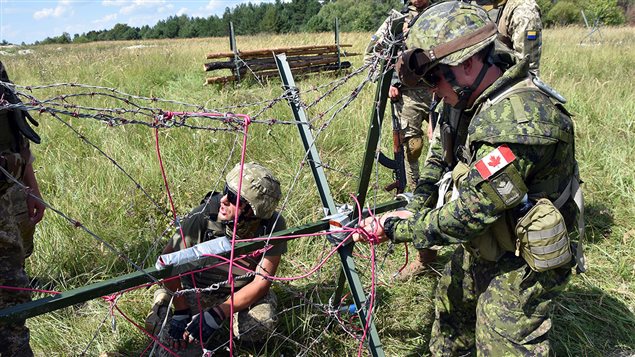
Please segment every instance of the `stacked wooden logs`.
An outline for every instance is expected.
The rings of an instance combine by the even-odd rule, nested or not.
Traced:
[[[328,71],[332,71],[349,68],[352,63],[342,60],[346,57],[357,55],[353,53],[346,53],[340,49],[351,45],[327,45],[311,45],[307,46],[277,48],[232,52],[211,53],[207,55],[207,59],[222,59],[227,58],[229,60],[206,63],[204,67],[205,71],[210,71],[222,69],[229,69],[233,72],[231,76],[210,77],[206,79],[206,84],[223,83],[239,80],[254,75],[260,78],[278,76],[274,55],[285,53],[293,74],[301,74]]]

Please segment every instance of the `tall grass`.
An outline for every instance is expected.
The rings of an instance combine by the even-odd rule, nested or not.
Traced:
[[[577,27],[545,31],[541,76],[569,100],[567,106],[576,120],[577,149],[587,202],[587,256],[590,268],[588,274],[575,276],[563,296],[557,299],[553,336],[557,355],[612,355],[635,350],[635,223],[634,172],[635,162],[635,31],[631,28],[603,28],[604,43],[591,46],[577,45],[587,31]],[[279,80],[272,79],[261,86],[254,82],[223,86],[203,86],[205,53],[227,50],[227,39],[206,39],[100,43],[33,47],[34,54],[2,59],[16,83],[26,85],[72,82],[112,87],[131,94],[177,100],[217,109],[271,99],[283,94]],[[168,237],[162,235],[171,222],[113,165],[54,118],[39,115],[42,144],[34,148],[37,174],[45,200],[86,226],[138,263],[151,264]],[[337,257],[310,278],[274,286],[280,297],[281,323],[267,348],[247,348],[242,352],[266,355],[357,355],[357,343],[316,305],[327,303],[340,270]],[[37,230],[35,254],[26,262],[29,274],[58,291],[75,288],[132,271],[131,267],[88,235],[49,211]],[[106,303],[96,300],[28,320],[34,349],[41,355],[77,355],[87,348],[87,356],[108,352],[138,355],[149,341],[120,316],[113,331]],[[390,254],[381,246],[376,324],[387,356],[425,355],[433,316],[432,303],[436,277],[432,275],[398,285],[389,279],[404,261],[403,246]],[[161,149],[178,214],[185,214],[208,191],[220,188],[218,181],[237,134],[177,129],[160,130]],[[304,154],[296,129],[286,125],[251,124],[246,157],[270,167],[282,181],[284,194],[290,195],[284,213],[291,226],[316,220],[323,215],[309,167],[299,167]],[[317,143],[323,161],[335,169],[326,171],[336,202],[350,202],[349,195],[356,190],[375,87],[369,86],[320,133]],[[154,148],[153,130],[138,126],[108,127],[87,119],[63,118],[115,160],[164,207],[169,207]],[[321,237],[291,242],[279,275],[292,276],[316,264],[328,244]],[[237,37],[239,49],[332,43],[332,34],[300,34],[284,36]],[[151,305],[152,289],[125,293],[118,304],[135,322],[142,322]],[[336,78],[325,73],[298,80],[304,102],[312,102],[319,94],[309,90]],[[363,80],[357,77],[308,112],[314,119]],[[352,51],[361,53],[370,34],[344,34],[341,42],[354,44]],[[289,107],[283,101],[265,113],[264,118],[293,119]],[[390,180],[388,170],[380,169],[370,183],[380,188]],[[121,106],[113,101],[96,98],[82,104],[92,106]],[[367,259],[357,259],[364,282],[370,281]],[[260,106],[221,110],[254,115]],[[390,197],[379,190],[368,196],[381,202]],[[47,98],[60,92],[55,89],[34,92]],[[316,120],[315,131],[330,118],[328,114]],[[237,150],[229,159],[232,165],[240,159]],[[451,249],[444,249],[439,265],[446,260]],[[385,135],[381,145],[387,150],[389,136]],[[368,247],[358,247],[361,254],[369,254]],[[351,58],[355,67],[361,65],[360,58]],[[139,43],[147,47],[134,49],[126,48]],[[298,169],[300,178],[290,190]]]

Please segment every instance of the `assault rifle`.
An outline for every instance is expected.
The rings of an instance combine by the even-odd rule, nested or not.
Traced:
[[[390,191],[396,188],[396,193],[399,194],[404,192],[406,184],[406,174],[405,169],[403,143],[401,137],[401,128],[399,120],[396,113],[395,101],[391,100],[392,127],[393,139],[393,159],[388,158],[386,155],[380,152],[378,160],[381,165],[385,167],[393,170],[393,174],[395,181],[383,188],[387,191]]]

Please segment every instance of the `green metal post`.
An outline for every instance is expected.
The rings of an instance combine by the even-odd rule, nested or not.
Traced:
[[[234,54],[234,63],[235,67],[234,71],[238,82],[240,82],[241,78],[240,73],[240,59],[237,48],[233,22],[230,21],[229,26],[229,31],[230,49]]]
[[[153,267],[75,289],[67,291],[57,295],[43,298],[26,303],[13,306],[0,310],[0,321],[8,322],[30,318],[93,299],[115,293],[147,283],[153,282],[152,279],[164,279],[191,270],[193,266],[202,267],[209,264],[214,264],[219,261],[214,258],[204,258],[199,260],[158,270]],[[273,236],[286,236],[308,234],[328,230],[330,224],[325,221],[318,221],[274,233]],[[237,242],[235,249],[236,255],[251,252],[264,246],[264,241],[258,242]],[[377,207],[377,212],[385,212],[405,205],[405,201],[389,201]]]

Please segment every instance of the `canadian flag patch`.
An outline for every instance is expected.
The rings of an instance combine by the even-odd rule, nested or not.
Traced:
[[[478,161],[475,165],[475,167],[483,179],[487,180],[490,177],[502,169],[510,163],[514,161],[516,158],[512,151],[511,151],[507,145],[502,145],[497,148]]]

